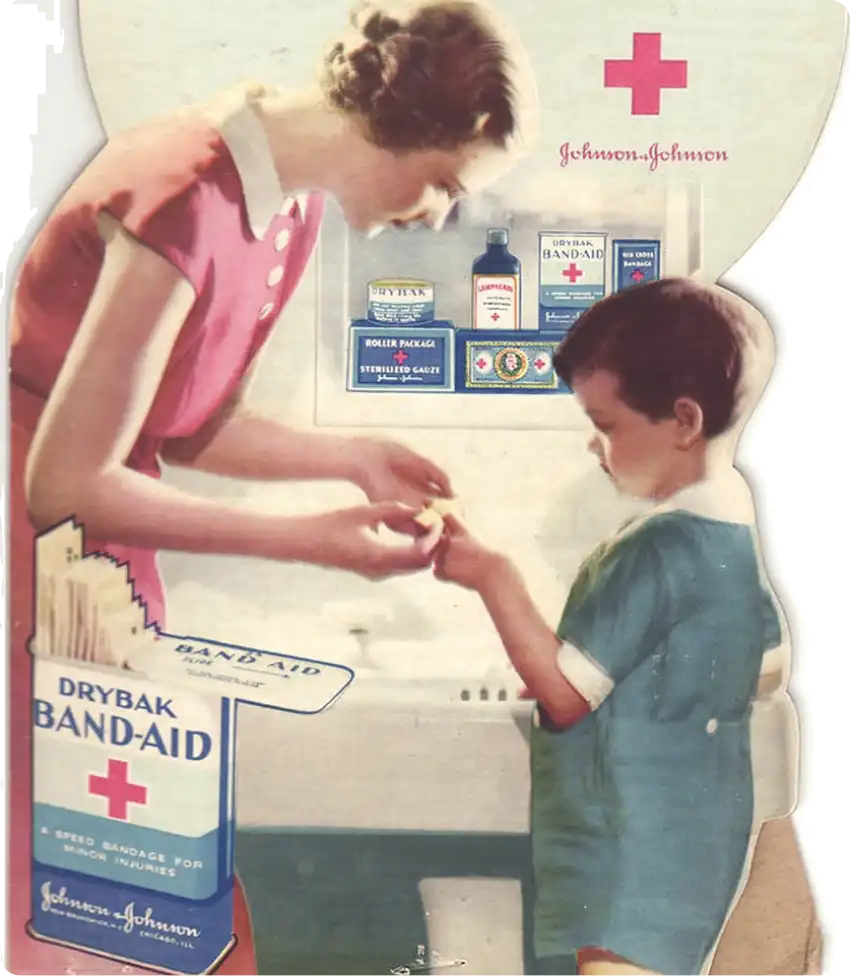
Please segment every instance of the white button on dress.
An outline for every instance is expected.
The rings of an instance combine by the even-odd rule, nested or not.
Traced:
[[[283,278],[284,274],[284,267],[279,265],[271,269],[267,277],[267,284],[269,287],[273,287],[279,284]]]
[[[274,309],[274,303],[270,302],[264,305],[263,305],[259,312],[258,317],[260,321],[266,320],[272,313]]]
[[[277,234],[274,241],[274,247],[277,252],[282,252],[287,246],[291,237],[291,232],[285,228]]]

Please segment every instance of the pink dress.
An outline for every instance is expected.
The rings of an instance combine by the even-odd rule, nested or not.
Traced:
[[[30,912],[31,794],[31,661],[26,645],[33,626],[33,529],[28,519],[24,490],[24,469],[34,430],[87,306],[102,265],[104,247],[95,225],[98,212],[109,211],[137,238],[175,265],[194,287],[197,298],[179,336],[153,404],[127,464],[152,478],[161,477],[158,455],[165,440],[189,436],[209,421],[237,388],[301,278],[316,241],[323,205],[321,197],[312,193],[299,203],[279,197],[283,209],[258,227],[246,203],[246,183],[271,173],[267,144],[264,171],[258,175],[240,165],[219,129],[202,117],[186,114],[142,125],[110,141],[66,194],[36,239],[18,276],[10,366],[12,444],[11,563],[10,771],[8,969],[18,973],[126,973],[134,970],[102,958],[34,941],[24,933]],[[165,626],[163,590],[154,551],[87,539],[88,550],[105,549],[129,564],[136,591],[146,603],[149,621]],[[233,928],[241,940],[219,972],[256,973],[247,907],[239,888]],[[252,113],[244,102],[236,114]]]

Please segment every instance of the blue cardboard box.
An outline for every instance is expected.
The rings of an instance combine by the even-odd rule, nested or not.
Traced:
[[[613,274],[615,291],[620,291],[639,284],[658,280],[661,276],[661,242],[657,240],[618,240],[613,242]]]
[[[348,389],[354,391],[383,392],[451,392],[454,388],[455,330],[450,322],[442,321],[431,327],[394,327],[354,324],[350,328]]]

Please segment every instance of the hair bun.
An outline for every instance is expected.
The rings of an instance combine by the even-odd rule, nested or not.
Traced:
[[[451,148],[481,136],[503,146],[516,125],[510,70],[510,59],[502,42],[478,4],[469,0],[434,0],[412,11],[410,17],[400,19],[383,11],[375,0],[368,0],[351,15],[352,32],[332,46],[324,60],[322,85],[331,105],[367,119],[374,144],[390,149]]]
[[[351,19],[352,26],[362,34],[366,40],[376,44],[380,44],[395,34],[399,33],[402,29],[401,22],[380,9],[375,3],[365,3],[352,14]]]
[[[355,100],[370,102],[382,91],[385,85],[385,62],[378,45],[373,42],[368,42],[348,52],[347,56],[349,64],[354,76],[352,80],[358,93]]]

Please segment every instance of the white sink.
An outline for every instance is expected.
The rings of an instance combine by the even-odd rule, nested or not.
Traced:
[[[310,717],[239,706],[237,755],[238,784],[237,809],[240,827],[328,827],[348,829],[485,832],[523,832],[527,830],[529,781],[527,735],[531,705],[513,700],[463,700],[464,693],[477,688],[471,682],[451,679],[424,681],[414,685],[393,676],[358,676],[348,691],[326,712]]]

